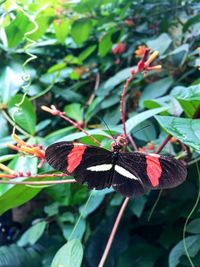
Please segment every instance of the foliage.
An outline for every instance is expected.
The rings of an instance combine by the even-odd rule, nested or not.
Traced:
[[[40,145],[46,146],[59,140],[78,141],[87,144],[96,145],[92,139],[69,123],[41,109],[41,107],[54,105],[66,115],[99,141],[106,148],[110,149],[111,135],[122,134],[120,107],[120,99],[124,84],[143,53],[143,45],[160,52],[159,64],[163,67],[159,72],[152,70],[145,75],[139,74],[132,80],[125,98],[127,131],[134,139],[140,150],[149,152],[156,151],[169,133],[175,138],[164,147],[162,153],[184,157],[183,147],[189,152],[188,177],[186,182],[177,188],[164,191],[149,221],[148,219],[158,195],[158,191],[152,191],[141,197],[130,200],[105,265],[110,267],[133,266],[138,267],[151,266],[176,267],[191,266],[186,256],[188,252],[195,266],[199,266],[200,240],[198,227],[200,218],[197,209],[192,215],[191,221],[186,229],[187,235],[185,241],[188,251],[184,247],[183,232],[184,223],[197,198],[200,177],[197,169],[200,147],[200,125],[199,121],[200,105],[199,53],[197,49],[200,20],[198,12],[200,8],[198,1],[179,1],[168,0],[159,2],[153,1],[108,0],[52,1],[19,1],[19,5],[10,0],[2,2],[0,9],[1,15],[0,46],[1,63],[0,70],[0,162],[9,167],[0,173],[0,178],[6,178],[10,169],[18,174],[17,182],[40,181],[40,177],[31,180],[31,176],[45,174],[44,181],[52,179],[51,175],[53,170],[46,164],[38,167],[38,158],[26,154],[28,148],[35,152]],[[0,184],[0,213],[3,214],[7,211],[44,195],[47,200],[30,217],[22,227],[17,236],[3,242],[0,248],[0,266],[32,266],[53,267],[59,264],[63,266],[97,266],[101,257],[123,198],[111,189],[91,192],[84,186],[67,183],[63,184],[34,186],[7,184]],[[30,146],[15,151],[7,147],[7,143],[14,143],[11,137],[14,124],[17,135]]]

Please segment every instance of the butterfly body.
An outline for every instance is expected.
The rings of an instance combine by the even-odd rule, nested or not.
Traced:
[[[145,154],[138,152],[121,152],[121,145],[117,144],[113,146],[113,152],[99,147],[90,146],[78,143],[66,142],[60,142],[49,146],[46,150],[45,155],[47,162],[54,168],[75,177],[76,181],[82,184],[86,182],[89,188],[100,190],[112,186],[114,190],[127,197],[132,197],[143,194],[150,189],[169,188],[177,186],[185,180],[187,173],[186,168],[182,161],[179,161],[171,157],[155,154]]]

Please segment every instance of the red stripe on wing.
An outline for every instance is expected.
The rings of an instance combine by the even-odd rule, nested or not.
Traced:
[[[147,176],[148,176],[153,187],[155,187],[159,185],[159,180],[161,176],[162,172],[162,168],[159,159],[160,156],[156,154],[154,155],[148,154],[150,155],[146,155],[146,159],[147,169],[146,167]]]
[[[70,152],[67,157],[67,171],[70,173],[72,173],[79,165],[81,161],[86,148],[88,147],[84,145],[74,145],[74,146]]]

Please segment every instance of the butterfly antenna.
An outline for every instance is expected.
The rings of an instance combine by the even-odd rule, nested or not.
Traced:
[[[105,125],[109,132],[109,133],[112,137],[115,142],[116,142],[116,141],[108,125],[103,118],[101,118],[97,116]]]

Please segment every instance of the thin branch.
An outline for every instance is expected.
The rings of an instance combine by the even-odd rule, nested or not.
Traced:
[[[17,173],[11,174],[6,174],[0,173],[0,178],[7,179],[25,178],[30,179],[28,178],[38,179],[36,178],[56,177],[65,177],[69,175],[64,173],[56,174],[57,173],[49,174],[44,174],[30,175],[32,174],[28,175],[23,175],[22,173],[22,175]]]
[[[82,128],[80,124],[72,120],[65,115],[65,113],[59,110],[53,105],[51,105],[51,108],[44,106],[41,107],[43,110],[48,112],[55,116],[58,116],[68,122],[72,125],[77,129],[79,130],[89,137],[97,144],[100,146],[101,146],[101,144],[97,139],[90,135],[87,131]]]
[[[158,155],[170,140],[172,137],[172,135],[168,135],[161,144],[156,151],[156,152]]]
[[[126,197],[121,207],[116,219],[111,233],[105,249],[103,255],[99,264],[98,267],[103,267],[107,258],[111,246],[116,233],[118,227],[124,212],[129,200],[129,199],[130,198]]]
[[[94,100],[96,93],[97,89],[98,90],[100,82],[100,75],[98,72],[96,75],[96,79],[94,89],[94,91],[88,100],[85,105],[85,108],[89,107],[93,100]]]
[[[67,179],[65,180],[61,180],[45,181],[23,181],[19,182],[11,180],[13,181],[8,180],[10,181],[8,181],[0,180],[0,184],[10,184],[27,185],[45,185],[60,184],[73,183],[77,183],[75,179]]]
[[[20,132],[27,137],[31,137],[31,135],[16,124],[8,115],[5,111],[2,111],[3,116],[5,117],[8,122]]]

